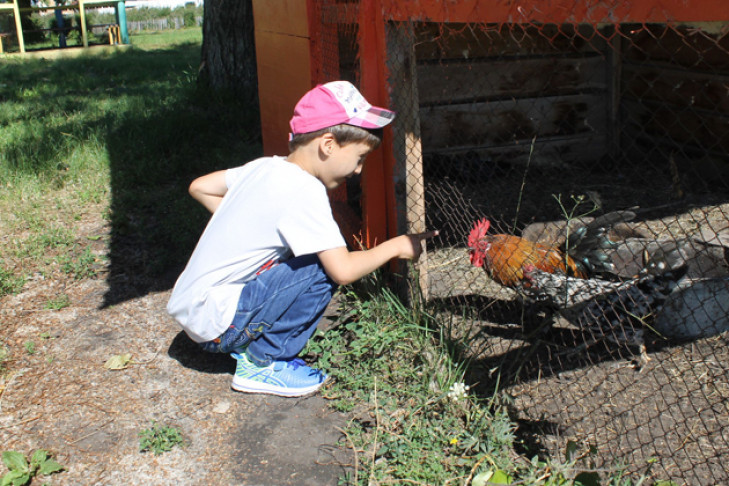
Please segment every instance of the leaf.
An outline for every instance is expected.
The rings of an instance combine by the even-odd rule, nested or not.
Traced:
[[[127,354],[115,355],[108,359],[104,366],[108,369],[113,370],[118,370],[125,369],[128,365],[131,360],[131,353],[125,353]]]
[[[575,477],[575,482],[583,486],[600,486],[600,475],[596,472],[582,472]]]
[[[41,464],[37,474],[44,475],[49,475],[63,470],[64,466],[52,459],[47,459]]]
[[[9,486],[18,484],[22,485],[27,483],[30,478],[29,473],[25,473],[16,470],[12,470],[5,474],[0,480],[0,486]],[[23,480],[24,478],[24,482],[19,482]]]
[[[48,451],[41,449],[37,449],[33,454],[30,461],[31,468],[35,467],[35,468],[39,467],[42,463],[48,459]]]
[[[511,479],[508,474],[501,470],[494,471],[492,478],[488,481],[492,484],[499,484],[506,485],[511,484]]]
[[[14,451],[6,451],[2,453],[2,461],[10,471],[18,471],[22,473],[27,473],[29,470],[27,461],[24,455],[18,452]]]
[[[27,484],[31,480],[31,476],[30,473],[19,473],[20,475],[12,480],[12,482],[13,486],[23,486]]]
[[[568,462],[572,462],[576,457],[578,449],[576,442],[569,440],[566,445],[565,455]]]
[[[480,473],[474,477],[472,483],[471,481],[472,486],[485,486],[489,480],[490,480],[494,473],[493,471],[489,470],[490,471]]]

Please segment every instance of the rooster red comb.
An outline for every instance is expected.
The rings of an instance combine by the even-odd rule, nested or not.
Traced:
[[[479,240],[485,236],[490,226],[489,220],[485,218],[475,223],[473,228],[470,233],[468,239],[468,243],[469,247],[474,247]]]

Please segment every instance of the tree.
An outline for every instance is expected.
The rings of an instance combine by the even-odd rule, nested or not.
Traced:
[[[237,96],[242,101],[257,105],[257,77],[252,0],[206,0],[204,4],[202,53],[199,81],[218,91],[227,91]]]

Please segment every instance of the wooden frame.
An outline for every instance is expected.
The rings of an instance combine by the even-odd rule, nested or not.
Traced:
[[[120,11],[125,9],[125,0],[79,0],[75,3],[61,6],[37,7],[25,8],[21,9],[18,4],[18,0],[13,0],[12,4],[10,3],[0,4],[0,13],[7,12],[14,16],[18,42],[21,54],[26,52],[22,26],[20,18],[21,11],[31,11],[66,10],[79,10],[80,14],[82,42],[84,47],[88,47],[88,41],[85,12],[86,8],[111,7],[115,7],[117,11],[117,17],[120,17]],[[128,43],[128,36],[124,14],[122,16],[125,22],[120,26],[119,39],[125,43]]]
[[[388,58],[410,59],[413,53],[407,42],[388,42],[388,36],[396,35],[389,27],[394,22],[542,24],[581,24],[602,25],[608,23],[661,23],[729,21],[726,0],[704,0],[700,2],[688,2],[684,0],[609,0],[593,1],[567,0],[506,2],[498,0],[470,0],[445,2],[441,0],[360,0],[355,9],[339,3],[327,8],[338,8],[348,18],[340,20],[358,24],[360,89],[369,101],[380,106],[390,106]],[[253,0],[259,73],[259,89],[264,149],[269,154],[286,152],[285,143],[291,109],[302,94],[322,80],[323,64],[337,61],[324,58],[322,45],[328,37],[318,13],[323,6],[314,0]],[[424,196],[406,197],[396,193],[396,180],[401,181],[406,189],[416,186],[411,178],[422,172],[422,160],[419,113],[400,113],[392,128],[386,129],[383,147],[369,157],[362,179],[363,243],[368,247],[402,232],[423,231],[425,223]],[[418,96],[416,70],[410,65],[407,78],[398,80],[398,96]],[[407,148],[407,154],[395,154],[393,147],[398,144]],[[614,125],[616,116],[614,107],[609,122]],[[407,162],[396,159],[406,156]]]

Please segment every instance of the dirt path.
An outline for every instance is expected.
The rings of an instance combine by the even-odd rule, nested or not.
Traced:
[[[201,353],[164,311],[170,291],[153,293],[106,308],[102,307],[107,285],[103,276],[80,281],[37,278],[26,283],[21,294],[0,299],[0,338],[10,351],[4,382],[0,380],[0,441],[3,450],[16,450],[28,455],[37,448],[49,449],[68,470],[42,480],[54,485],[208,484],[241,485],[336,485],[342,472],[341,464],[349,460],[337,444],[345,417],[331,410],[322,396],[299,399],[244,395],[230,390],[234,361],[229,357]],[[158,456],[139,452],[139,432],[150,427],[152,421],[181,429],[187,445]],[[130,353],[133,360],[125,370],[111,371],[103,366],[111,356]],[[46,310],[43,303],[62,292],[69,296],[71,305],[61,310]],[[26,348],[28,341],[36,345],[31,355]]]

